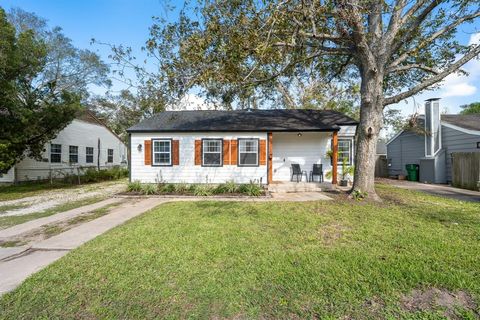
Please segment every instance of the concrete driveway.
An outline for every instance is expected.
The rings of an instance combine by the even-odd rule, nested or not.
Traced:
[[[480,192],[456,188],[446,185],[432,184],[428,184],[403,180],[383,179],[379,179],[378,181],[396,186],[400,188],[419,191],[443,197],[450,198],[463,201],[474,202],[480,202]]]

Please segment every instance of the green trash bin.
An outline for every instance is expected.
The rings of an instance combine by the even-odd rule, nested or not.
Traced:
[[[419,165],[415,164],[408,164],[406,165],[407,175],[407,180],[410,181],[419,181]]]

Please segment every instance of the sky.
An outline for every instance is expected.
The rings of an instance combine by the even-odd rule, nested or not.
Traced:
[[[122,44],[132,47],[133,53],[141,59],[145,56],[140,49],[148,38],[148,29],[152,23],[152,16],[160,16],[170,20],[175,19],[175,12],[166,10],[166,0],[0,0],[0,6],[7,10],[13,7],[19,7],[26,11],[33,12],[47,20],[50,27],[59,26],[64,30],[65,35],[72,39],[75,46],[97,52],[105,62],[109,62],[110,48],[91,43],[92,37],[101,42],[105,42],[118,45]],[[435,97],[441,98],[441,108],[448,113],[457,113],[461,110],[459,106],[473,102],[480,101],[480,60],[473,60],[464,67],[470,76],[449,75],[440,89],[433,91],[428,91],[391,107],[401,109],[405,117],[417,111],[421,113],[424,100]],[[459,41],[463,43],[470,42],[480,43],[480,22],[476,21],[476,25],[469,26],[467,30],[461,30],[458,35]],[[114,81],[112,93],[125,87],[121,82]],[[202,103],[201,98],[192,96],[188,98],[193,103]],[[182,7],[182,1],[172,1],[167,2],[177,7]],[[101,94],[105,89],[95,88],[95,92]]]

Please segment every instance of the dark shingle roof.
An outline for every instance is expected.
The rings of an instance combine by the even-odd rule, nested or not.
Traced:
[[[271,109],[267,110],[253,110],[249,111],[245,110],[227,111],[206,110],[186,111],[168,111],[157,114],[129,128],[127,132],[174,132],[215,131],[330,131],[334,131],[339,130],[339,125],[358,125],[357,121],[339,112],[328,110],[302,110]]]
[[[441,115],[441,120],[447,123],[460,127],[467,129],[474,130],[479,130],[480,132],[480,114],[457,115],[453,114],[443,114],[445,115]]]

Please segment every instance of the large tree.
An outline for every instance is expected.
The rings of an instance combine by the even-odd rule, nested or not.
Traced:
[[[88,97],[88,84],[108,84],[108,67],[99,60],[97,55],[87,51],[75,49],[58,28],[48,29],[44,20],[18,9],[12,11],[8,17],[4,10],[0,8],[0,163],[0,172],[5,172],[26,156],[41,160],[46,143],[53,138],[69,123],[73,120],[77,112],[81,109],[80,101]]]
[[[64,34],[62,28],[57,26],[50,28],[46,20],[38,16],[34,13],[28,12],[20,8],[12,8],[8,14],[8,19],[13,25],[18,33],[29,31],[33,32],[36,39],[44,43],[46,51],[45,63],[36,77],[35,85],[39,87],[43,86],[48,83],[52,88],[56,92],[66,91],[80,95],[83,101],[89,97],[89,86],[94,85],[98,86],[109,87],[111,83],[109,76],[109,67],[106,63],[102,61],[98,54],[87,49],[79,49],[73,45],[71,39]]]
[[[327,82],[357,79],[360,83],[360,120],[356,153],[355,179],[353,189],[377,199],[374,186],[375,147],[383,122],[384,108],[437,85],[448,75],[458,71],[465,63],[479,55],[480,45],[476,43],[468,45],[456,40],[457,29],[480,18],[479,0],[397,0],[393,1],[361,0],[325,1],[301,0],[258,1],[252,0],[226,0],[208,1],[200,0],[182,9],[178,21],[172,22],[158,19],[151,28],[151,37],[146,48],[158,61],[161,71],[159,79],[167,82],[169,87],[182,93],[192,88],[206,92],[207,96],[218,98],[224,103],[242,104],[253,96],[267,96],[277,89],[275,83],[305,76],[307,70]]]

